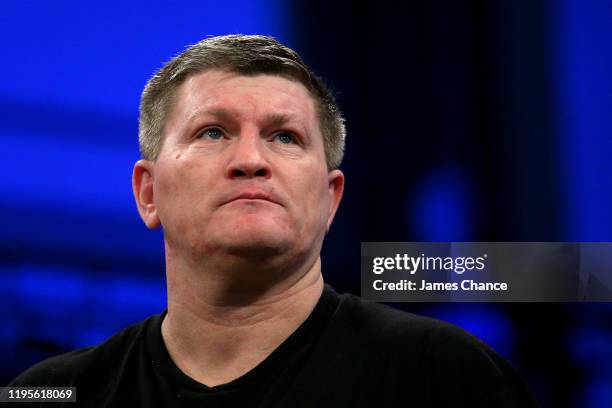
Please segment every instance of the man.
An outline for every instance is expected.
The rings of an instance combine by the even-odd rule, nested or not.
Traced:
[[[134,166],[133,187],[138,210],[148,228],[164,228],[168,290],[168,311],[130,327],[98,346],[75,351],[38,364],[20,376],[11,386],[76,386],[79,406],[171,407],[176,406],[311,406],[532,406],[536,404],[525,382],[505,360],[475,338],[448,324],[396,311],[349,295],[340,296],[323,283],[319,256],[324,237],[331,225],[342,196],[345,180],[338,167],[343,155],[345,133],[343,119],[330,92],[294,52],[269,37],[234,35],[206,39],[191,47],[163,67],[148,83],[142,95],[139,139],[143,158]]]

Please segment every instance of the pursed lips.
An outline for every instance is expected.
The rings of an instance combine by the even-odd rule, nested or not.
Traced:
[[[262,191],[258,190],[259,191],[243,191],[229,199],[225,204],[231,203],[231,202],[239,200],[261,200],[268,201],[278,205],[282,205],[278,201],[274,199],[268,194]]]

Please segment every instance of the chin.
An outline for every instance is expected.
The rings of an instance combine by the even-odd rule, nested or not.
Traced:
[[[270,228],[264,229],[260,228],[256,228],[252,225],[246,225],[242,224],[222,235],[217,238],[215,247],[226,251],[231,254],[252,257],[272,256],[284,253],[292,247],[291,240],[282,229],[276,228]]]
[[[252,241],[247,241],[243,240],[236,242],[237,241],[226,242],[218,247],[221,251],[231,256],[247,260],[250,262],[260,262],[265,261],[267,262],[279,256],[287,253],[288,246],[284,243],[280,243],[277,241],[266,241],[262,240]]]

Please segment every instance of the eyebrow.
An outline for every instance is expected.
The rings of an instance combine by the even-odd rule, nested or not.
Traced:
[[[283,113],[271,113],[264,116],[263,123],[266,127],[281,127],[291,122],[302,123],[294,115]]]
[[[186,123],[190,123],[197,118],[201,116],[211,116],[217,118],[222,121],[232,123],[232,124],[236,123],[236,114],[231,111],[224,108],[210,108],[212,109],[198,110],[189,115]],[[294,114],[288,113],[269,113],[264,116],[262,123],[264,127],[282,127],[288,123],[293,122],[302,126],[303,126],[303,122],[297,118]]]
[[[199,117],[204,116],[212,116],[221,120],[233,123],[235,122],[235,114],[228,110],[223,108],[214,108],[210,109],[202,110],[197,110],[190,115],[187,119],[187,123],[190,123]]]

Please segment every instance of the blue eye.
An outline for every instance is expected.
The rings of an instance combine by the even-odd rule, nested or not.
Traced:
[[[212,140],[218,140],[222,138],[223,136],[223,132],[218,128],[209,128],[200,133],[200,137],[202,138],[206,138]]]
[[[279,141],[282,144],[296,144],[297,142],[296,138],[293,134],[285,132],[279,132],[281,133],[277,133],[274,137],[274,139]]]

